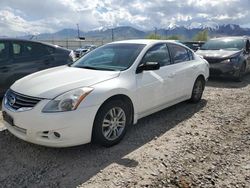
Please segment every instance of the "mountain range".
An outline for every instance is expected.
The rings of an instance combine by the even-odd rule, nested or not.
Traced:
[[[191,40],[198,32],[206,30],[208,31],[209,37],[228,36],[233,36],[250,35],[250,28],[243,28],[238,25],[234,24],[229,24],[221,25],[211,24],[203,25],[198,23],[194,23],[188,26],[179,26],[175,25],[167,28],[155,29],[151,31],[144,31],[137,29],[133,27],[127,26],[116,27],[111,29],[109,28],[102,28],[90,31],[84,32],[79,30],[79,35],[87,40],[87,39],[106,40],[111,40],[113,35],[114,40],[127,39],[133,39],[144,38],[151,34],[155,34],[163,36],[171,36],[176,35],[180,36],[184,40]],[[40,34],[35,36],[35,38],[40,40],[49,39],[72,39],[78,37],[78,30],[74,29],[64,29],[54,33],[46,33]],[[24,37],[30,37],[29,35]]]

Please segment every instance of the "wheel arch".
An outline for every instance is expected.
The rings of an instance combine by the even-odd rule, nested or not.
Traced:
[[[107,103],[113,100],[120,100],[129,105],[131,116],[130,124],[131,123],[133,123],[134,114],[134,110],[135,111],[133,102],[130,97],[124,94],[116,94],[106,99],[100,106],[96,114],[97,116],[97,114],[102,107]]]
[[[128,104],[129,104],[130,112],[131,117],[130,115],[130,117],[129,124],[133,124],[134,120],[134,105],[130,97],[124,94],[116,94],[112,96],[111,96],[104,101],[100,106],[96,113],[94,120],[95,122],[98,113],[99,113],[100,110],[103,106],[111,101],[116,100],[120,100]],[[91,140],[93,140],[93,130],[95,129],[92,129],[92,133]]]

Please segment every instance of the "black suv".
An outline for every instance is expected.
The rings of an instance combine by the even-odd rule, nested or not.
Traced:
[[[248,37],[223,37],[219,38],[212,39],[206,42],[196,53],[200,55],[209,62],[210,66],[210,76],[228,76],[232,77],[238,81],[241,81],[244,74],[250,71],[250,45]]]
[[[53,67],[66,64],[72,62],[74,57],[72,51],[56,46],[39,42],[18,39],[4,38],[0,38],[0,97],[2,97],[7,88],[9,88],[16,80],[34,72]]]

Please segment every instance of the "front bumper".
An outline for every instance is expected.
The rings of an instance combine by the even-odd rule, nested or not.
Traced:
[[[240,70],[240,67],[233,64],[220,63],[216,63],[214,64],[210,64],[210,75],[213,76],[236,76]]]
[[[50,100],[41,100],[32,110],[21,112],[16,112],[11,110],[7,108],[3,101],[2,107],[2,111],[6,113],[13,118],[14,124],[15,125],[11,125],[4,120],[4,124],[6,127],[12,134],[21,139],[35,144],[52,147],[67,147],[79,145],[88,143],[91,141],[92,131],[95,116],[98,110],[99,106],[95,106],[80,108],[74,111],[67,112],[51,113],[43,113],[41,112],[43,108],[48,102]],[[57,137],[59,133],[60,137]]]

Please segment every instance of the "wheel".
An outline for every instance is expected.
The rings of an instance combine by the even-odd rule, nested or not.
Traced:
[[[244,74],[245,76],[246,67],[245,63],[243,63],[239,71],[237,76],[235,77],[235,81],[240,82],[242,81]]]
[[[196,103],[200,101],[202,97],[205,86],[205,82],[204,79],[203,79],[200,77],[198,77],[195,82],[193,87],[192,94],[190,100],[190,102]]]
[[[115,100],[107,103],[102,106],[97,113],[94,123],[93,132],[92,137],[93,135],[93,141],[103,146],[108,147],[112,146],[120,142],[124,136],[126,132],[131,116],[129,105],[128,105],[123,102],[119,100]]]

